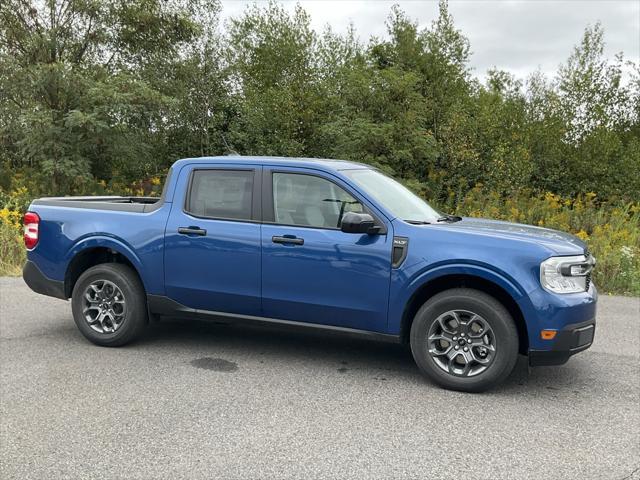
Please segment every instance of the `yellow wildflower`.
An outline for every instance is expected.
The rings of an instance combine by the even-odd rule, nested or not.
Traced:
[[[588,233],[581,229],[580,231],[575,234],[577,237],[584,241],[586,241],[589,237]]]

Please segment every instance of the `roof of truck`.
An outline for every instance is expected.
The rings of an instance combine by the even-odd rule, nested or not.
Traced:
[[[229,155],[227,156],[209,156],[183,159],[176,161],[175,166],[186,163],[228,163],[269,165],[276,166],[280,165],[295,166],[311,166],[320,167],[327,170],[341,170],[365,168],[371,168],[367,164],[342,160],[313,158],[286,157],[266,156],[253,156]]]

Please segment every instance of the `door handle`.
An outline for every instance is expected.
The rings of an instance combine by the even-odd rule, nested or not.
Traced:
[[[272,240],[273,243],[286,244],[303,245],[304,243],[304,239],[295,237],[279,236],[274,236],[273,235]]]
[[[190,235],[194,235],[205,236],[207,232],[206,231],[205,229],[201,229],[197,227],[180,227],[178,228],[178,232],[179,234]]]

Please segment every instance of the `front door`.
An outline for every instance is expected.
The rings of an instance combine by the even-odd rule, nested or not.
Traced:
[[[165,234],[165,277],[166,293],[168,297],[188,307],[212,311],[252,315],[260,315],[260,251],[259,194],[261,166],[198,166],[183,167],[174,199]]]
[[[346,211],[373,212],[356,198],[340,180],[329,175],[301,168],[272,171],[265,168],[263,185],[262,268],[262,282],[263,314],[268,317],[384,332],[386,328],[391,264],[392,236],[391,225],[384,222],[386,233],[379,235],[355,234],[344,233],[339,228],[341,217]],[[376,215],[379,222],[382,215]]]

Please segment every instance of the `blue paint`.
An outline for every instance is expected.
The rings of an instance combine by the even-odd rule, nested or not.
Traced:
[[[554,294],[542,289],[539,277],[540,263],[550,256],[582,255],[586,246],[576,237],[548,229],[487,220],[466,218],[456,223],[411,224],[395,217],[390,210],[370,196],[345,174],[345,170],[369,168],[349,162],[259,157],[214,157],[178,160],[174,165],[162,206],[155,211],[144,213],[39,205],[30,207],[41,217],[39,244],[27,256],[51,280],[63,280],[72,259],[86,249],[105,247],[124,255],[138,271],[147,293],[166,296],[191,308],[339,326],[399,335],[408,301],[426,284],[451,275],[474,277],[493,283],[510,295],[521,311],[529,334],[529,347],[543,350],[551,347],[538,335],[541,329],[561,329],[567,325],[594,319],[598,293],[593,285],[584,293]],[[266,222],[262,215],[249,221],[197,218],[186,212],[184,207],[191,173],[194,168],[254,168],[257,180],[272,171],[316,174],[331,181],[348,192],[366,207],[386,230],[385,235],[346,234],[338,229],[282,225]],[[408,256],[399,268],[391,268],[393,236],[409,238]],[[304,245],[272,243],[272,236],[304,238]],[[198,227],[207,231],[205,237],[179,234],[178,227]]]

